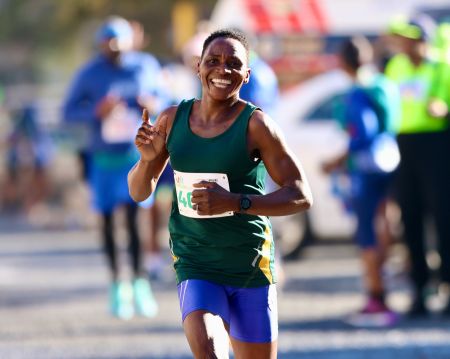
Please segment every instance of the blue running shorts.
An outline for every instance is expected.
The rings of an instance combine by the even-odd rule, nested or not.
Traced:
[[[369,174],[360,173],[352,176],[353,197],[352,202],[353,210],[357,219],[357,227],[355,233],[355,240],[361,249],[375,248],[378,244],[375,229],[375,221],[377,214],[378,207],[383,200],[387,198],[390,183],[392,178],[391,174],[379,173],[367,173]]]
[[[90,171],[90,182],[92,193],[93,207],[102,213],[110,213],[118,206],[124,204],[135,204],[129,193],[127,181],[127,175],[132,166],[133,165],[128,166],[120,166],[122,167],[108,169],[97,166],[91,166]]]
[[[217,284],[205,280],[189,279],[182,282],[178,285],[178,294],[183,322],[187,315],[196,310],[204,310],[220,316],[229,325],[230,335],[239,341],[257,343],[268,343],[277,340],[278,334],[277,293],[275,284],[260,287],[248,288],[241,288]]]

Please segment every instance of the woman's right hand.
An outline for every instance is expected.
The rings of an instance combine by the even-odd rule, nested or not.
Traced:
[[[151,161],[158,157],[159,154],[161,154],[165,146],[166,138],[167,116],[165,115],[157,119],[155,126],[151,125],[149,119],[148,111],[144,109],[142,114],[142,118],[143,122],[135,138],[135,144],[141,156],[141,161]]]

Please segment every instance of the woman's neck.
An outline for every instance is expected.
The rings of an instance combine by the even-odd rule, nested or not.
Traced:
[[[223,101],[219,101],[209,98],[203,98],[199,103],[199,114],[202,121],[207,122],[215,122],[219,123],[224,121],[229,118],[236,112],[239,107],[238,105],[240,101],[239,97],[234,97]]]

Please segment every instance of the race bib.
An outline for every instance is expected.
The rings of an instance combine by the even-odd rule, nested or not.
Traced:
[[[124,106],[116,106],[116,108],[112,111],[110,115],[103,120],[101,126],[101,135],[104,142],[112,144],[125,143],[129,143],[133,142],[140,124],[140,114],[136,110],[128,108]]]
[[[229,182],[226,174],[218,173],[190,173],[174,171],[174,178],[179,212],[181,215],[193,218],[211,218],[233,216],[234,214],[232,211],[214,215],[200,215],[194,209],[191,201],[192,193],[194,189],[193,185],[202,181],[214,182],[229,192]]]

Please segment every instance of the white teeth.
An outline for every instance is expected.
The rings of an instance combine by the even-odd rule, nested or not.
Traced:
[[[217,79],[212,79],[211,81],[214,85],[215,87],[223,89],[227,87],[229,85],[231,85],[231,81],[229,80],[222,79],[216,78]]]
[[[212,79],[211,81],[216,85],[220,84],[227,85],[231,85],[231,81],[230,80],[218,79]]]

